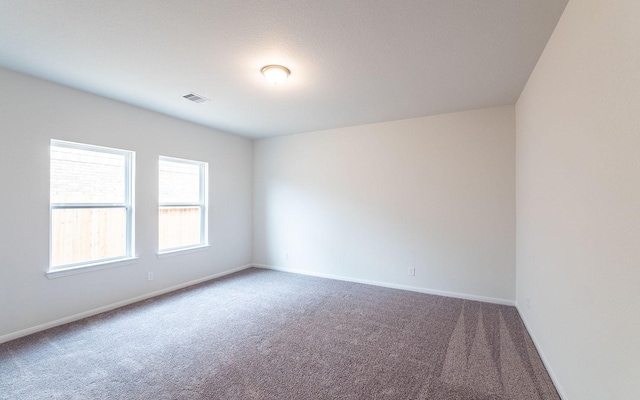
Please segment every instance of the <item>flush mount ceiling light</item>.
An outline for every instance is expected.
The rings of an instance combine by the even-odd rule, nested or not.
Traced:
[[[267,65],[262,68],[261,72],[268,81],[273,84],[277,85],[285,81],[290,74],[290,70],[284,66],[278,65]]]

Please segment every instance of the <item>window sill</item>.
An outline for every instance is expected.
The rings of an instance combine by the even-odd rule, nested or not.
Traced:
[[[79,274],[87,272],[112,268],[133,264],[138,261],[138,257],[130,257],[121,259],[95,263],[54,270],[46,272],[47,278],[52,279],[66,276]]]
[[[212,246],[208,245],[200,245],[192,247],[183,248],[158,252],[157,257],[159,258],[163,258],[175,256],[185,254],[204,251]]]

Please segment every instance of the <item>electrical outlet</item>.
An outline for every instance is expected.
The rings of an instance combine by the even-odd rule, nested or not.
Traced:
[[[409,267],[408,271],[408,275],[413,276],[415,276],[415,267]]]
[[[154,275],[153,272],[148,272],[148,276],[147,277],[148,281],[152,281],[154,279]]]

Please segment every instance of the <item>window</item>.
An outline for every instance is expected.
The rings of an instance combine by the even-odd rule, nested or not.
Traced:
[[[159,160],[159,252],[168,252],[207,245],[207,182],[208,164],[204,162],[165,157],[161,156]]]
[[[50,271],[86,266],[130,258],[133,253],[133,169],[135,153],[128,151],[68,142],[52,140],[50,152]]]

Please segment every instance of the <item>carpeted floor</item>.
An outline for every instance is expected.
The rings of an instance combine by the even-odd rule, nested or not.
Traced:
[[[340,399],[478,399],[559,399],[515,308],[265,270],[250,269],[233,275],[32,335],[0,345],[0,399],[289,399],[293,400]]]

